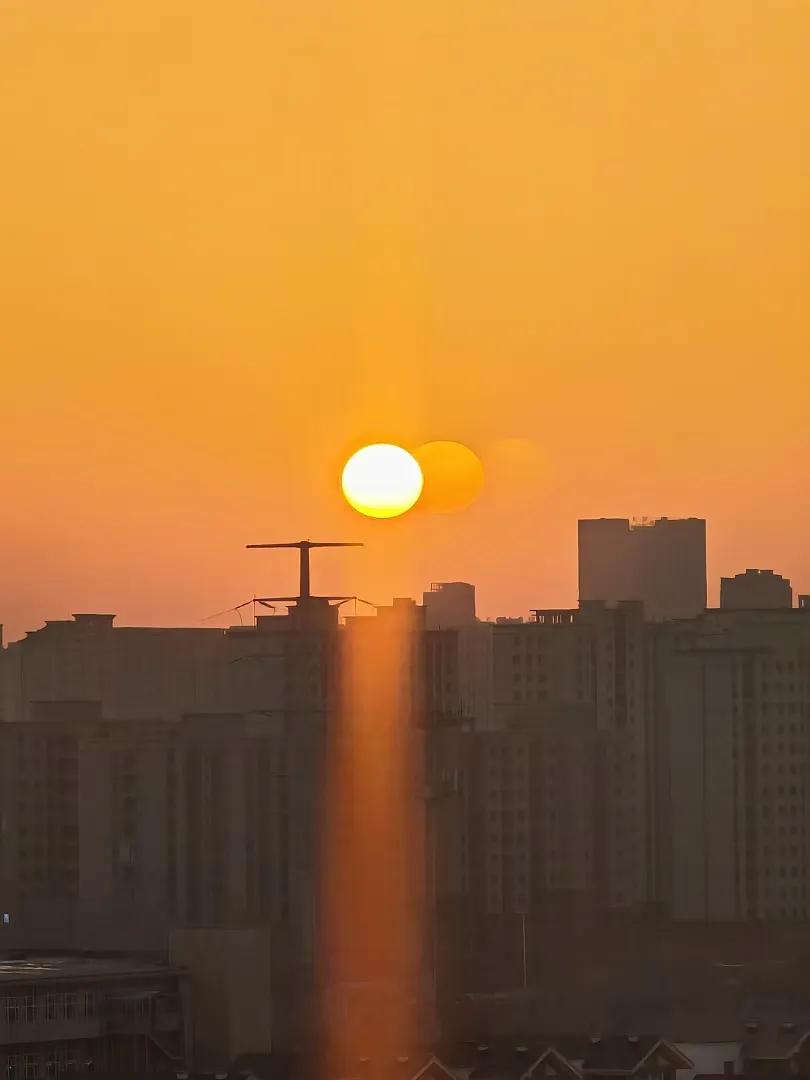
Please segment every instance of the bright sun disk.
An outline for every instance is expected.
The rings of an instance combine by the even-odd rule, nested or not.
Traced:
[[[421,467],[415,458],[407,450],[393,444],[381,443],[366,446],[356,452],[346,463],[342,472],[341,485],[345,498],[354,509],[367,516],[381,518],[391,518],[406,513],[417,501],[422,491],[423,479]]]

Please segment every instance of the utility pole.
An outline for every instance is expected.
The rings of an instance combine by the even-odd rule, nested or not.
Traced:
[[[524,911],[521,915],[522,929],[522,956],[523,978],[523,989],[525,994],[527,988],[527,957],[526,934],[526,916]]]

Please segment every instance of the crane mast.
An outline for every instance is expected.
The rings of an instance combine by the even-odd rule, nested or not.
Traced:
[[[265,597],[259,598],[265,601],[296,601],[302,607],[306,606],[308,602],[314,599],[337,600],[351,599],[352,597],[335,596],[316,598],[312,596],[311,587],[310,564],[310,550],[317,548],[336,548],[359,547],[364,544],[353,542],[316,542],[306,539],[293,542],[253,544],[245,545],[249,549],[297,549],[299,553],[299,595],[295,597]]]

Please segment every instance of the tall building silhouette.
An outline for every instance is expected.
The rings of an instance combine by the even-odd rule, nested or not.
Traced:
[[[578,521],[579,575],[579,605],[597,601],[612,607],[622,601],[641,601],[647,618],[654,621],[692,617],[705,610],[707,593],[706,572],[706,524],[704,519],[660,519],[650,522],[603,518]]]
[[[465,626],[474,624],[476,620],[475,586],[466,582],[433,582],[429,591],[423,592],[423,603],[425,610],[426,624],[429,629]]]

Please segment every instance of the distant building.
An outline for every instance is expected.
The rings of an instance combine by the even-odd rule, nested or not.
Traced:
[[[653,621],[693,617],[705,610],[707,593],[706,574],[706,522],[701,519],[660,519],[650,522],[631,523],[628,519],[606,519],[579,520],[578,526],[580,606],[595,602],[613,606],[622,601],[638,601],[643,604],[646,617]]]
[[[248,709],[282,704],[284,679],[267,677],[274,664],[267,662],[267,649],[257,648],[254,628],[227,630],[208,628],[156,628],[116,626],[113,615],[79,614],[68,620],[47,621],[41,629],[27,633],[23,639],[9,644],[0,656],[0,692],[4,699],[4,720],[29,721],[42,702],[98,702],[106,720],[177,719],[185,713]],[[231,663],[256,651],[260,655],[250,664]]]
[[[0,1073],[9,1080],[53,1080],[66,1073],[110,1073],[125,1075],[159,1072],[172,1076],[189,1064],[193,1053],[191,1016],[187,980],[179,970],[133,957],[102,958],[65,955],[22,955],[0,960]]]
[[[746,569],[744,573],[721,578],[720,607],[724,609],[775,609],[792,607],[793,597],[790,581],[768,569]]]
[[[464,582],[443,582],[432,584],[430,590],[423,594],[427,628],[434,629],[456,628],[476,624],[476,614],[475,585]]]
[[[489,727],[492,696],[492,625],[477,620],[476,610],[475,585],[464,582],[432,583],[430,590],[423,593],[424,624],[427,631],[446,632],[456,656],[442,664],[442,677],[451,676],[445,687],[465,718],[473,721],[478,729]],[[436,677],[436,665],[428,662],[428,678]]]

